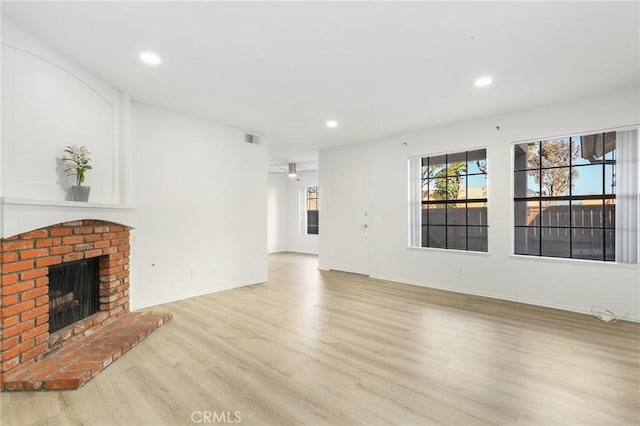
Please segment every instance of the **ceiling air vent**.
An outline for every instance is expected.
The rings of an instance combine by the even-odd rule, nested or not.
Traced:
[[[258,144],[258,137],[255,135],[249,133],[245,133],[244,138],[245,143]]]

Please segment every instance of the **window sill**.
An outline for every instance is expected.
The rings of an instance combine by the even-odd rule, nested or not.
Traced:
[[[472,251],[452,249],[447,249],[427,247],[417,247],[409,246],[405,248],[408,250],[423,251],[428,252],[443,253],[463,255],[482,256],[489,256],[492,254],[489,252]]]
[[[523,261],[533,262],[554,263],[578,266],[603,267],[621,269],[640,270],[640,264],[629,264],[613,262],[608,262],[593,260],[582,259],[560,258],[537,256],[533,256],[512,254],[508,256],[511,259]]]

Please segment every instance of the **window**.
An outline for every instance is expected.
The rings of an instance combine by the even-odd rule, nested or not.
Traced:
[[[638,157],[637,134],[636,130],[625,132],[610,132],[568,137],[516,144],[514,148],[514,250],[515,254],[608,261],[616,261],[617,253],[624,262],[637,263],[637,243],[632,247],[621,248],[615,239],[620,238],[626,241],[637,239],[637,186],[629,176],[637,174]],[[626,230],[616,228],[618,220],[629,221],[627,217],[621,218],[622,211],[616,213],[616,208],[622,208],[626,213],[622,216],[631,216],[631,225],[625,225]],[[635,157],[634,161],[626,161],[619,171],[618,166],[622,152],[627,157]],[[624,174],[624,182],[631,182],[631,188],[628,183],[617,184]],[[619,197],[622,205],[616,206]]]
[[[487,170],[486,149],[481,149],[413,159],[410,162],[410,173],[413,169],[412,179],[418,179],[420,187],[414,186],[412,198],[419,198],[419,203],[413,202],[412,216],[418,216],[411,219],[413,236],[410,236],[410,245],[414,246],[486,252],[488,248],[487,239],[488,224],[487,217]]]
[[[307,234],[319,234],[319,186],[310,186],[305,188],[304,189],[304,199],[301,217],[301,232]]]

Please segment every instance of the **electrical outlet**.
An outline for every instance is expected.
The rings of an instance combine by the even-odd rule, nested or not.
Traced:
[[[461,276],[465,273],[464,272],[463,266],[459,265],[457,267],[457,274]]]
[[[196,271],[195,269],[191,269],[190,271],[190,275],[191,279],[195,279],[197,275]]]

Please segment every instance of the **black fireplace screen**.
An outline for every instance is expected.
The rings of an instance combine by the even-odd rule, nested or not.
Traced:
[[[49,267],[49,333],[53,332],[89,316],[98,311],[99,303],[98,297],[99,279],[98,272],[99,268],[98,257],[82,260]]]

